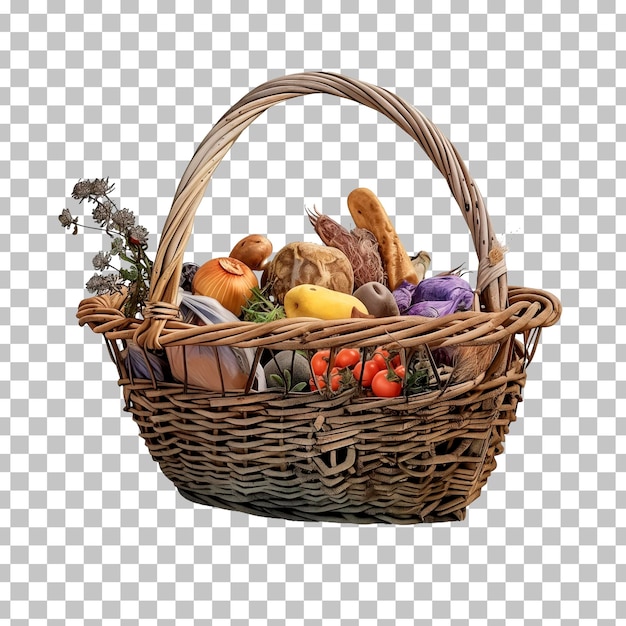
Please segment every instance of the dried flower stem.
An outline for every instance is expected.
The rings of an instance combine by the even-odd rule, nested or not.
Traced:
[[[94,270],[103,271],[109,269],[116,273],[96,274],[87,282],[86,287],[89,292],[98,294],[111,293],[120,293],[125,287],[129,293],[124,304],[124,313],[129,317],[134,317],[142,311],[149,291],[149,284],[153,263],[146,253],[149,234],[146,228],[135,223],[135,218],[132,212],[127,208],[118,209],[109,196],[114,187],[107,179],[81,180],[73,188],[72,197],[82,203],[84,199],[95,204],[91,215],[98,226],[81,225],[66,207],[58,217],[62,226],[68,229],[72,227],[74,236],[78,233],[78,226],[103,231],[112,239],[110,251],[101,251],[93,257]],[[128,267],[111,265],[111,259],[117,255]]]

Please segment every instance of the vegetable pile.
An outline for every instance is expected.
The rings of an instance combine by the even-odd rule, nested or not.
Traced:
[[[429,253],[420,250],[414,257],[409,256],[381,202],[370,189],[357,188],[348,195],[347,204],[356,227],[351,231],[314,207],[306,213],[321,243],[300,241],[286,244],[272,256],[273,246],[265,236],[252,234],[237,243],[228,257],[210,260],[200,267],[184,264],[180,287],[195,294],[216,299],[241,320],[264,323],[283,318],[309,318],[325,320],[352,318],[379,318],[406,315],[437,317],[474,308],[475,294],[469,283],[461,276],[460,269],[426,278],[432,260]],[[333,394],[355,389],[359,395],[389,398],[420,393],[445,384],[451,380],[471,379],[479,373],[475,366],[494,354],[476,354],[473,348],[436,350],[432,352],[426,347],[409,352],[396,345],[367,350],[346,347],[338,350],[286,351],[263,355],[266,386],[292,392]]]
[[[351,231],[315,208],[306,212],[320,242],[291,242],[274,253],[272,242],[263,234],[250,234],[235,244],[228,256],[212,258],[200,265],[191,262],[183,263],[180,276],[179,305],[184,322],[199,325],[242,320],[262,324],[285,318],[309,318],[327,320],[354,318],[382,318],[408,315],[434,318],[474,309],[478,303],[471,285],[463,278],[459,269],[426,278],[431,262],[428,251],[409,256],[381,202],[370,189],[357,188],[347,196],[347,205],[356,227]],[[129,342],[123,354],[129,372],[137,378],[172,379],[215,391],[278,388],[290,393],[339,393],[355,388],[360,395],[388,398],[421,393],[448,380],[470,380],[495,357],[495,350],[491,347],[407,350],[396,344],[370,350],[345,347],[339,350],[264,352],[260,362],[254,358],[254,351],[219,347],[192,346],[149,354]],[[117,210],[108,195],[113,188],[106,179],[80,182],[73,190],[73,198],[95,202],[94,218],[114,241],[113,252],[132,264],[130,270],[119,269],[119,276],[93,277],[87,288],[98,278],[97,293],[118,292],[125,286],[131,296],[124,311],[129,316],[141,315],[151,266],[147,253],[147,231],[136,225],[128,209]],[[66,208],[59,218],[64,227],[77,229],[77,221]],[[109,268],[112,254],[101,253],[94,261],[95,269]],[[129,214],[128,224],[117,217]],[[249,373],[254,363],[255,375]]]

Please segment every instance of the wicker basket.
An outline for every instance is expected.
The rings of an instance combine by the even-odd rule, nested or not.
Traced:
[[[558,299],[545,291],[508,286],[505,262],[490,253],[497,244],[481,195],[452,143],[421,113],[388,91],[341,75],[319,72],[291,75],[271,80],[248,93],[219,120],[197,149],[180,182],[158,246],[145,318],[126,318],[121,312],[123,296],[95,296],[82,301],[77,314],[80,323],[103,335],[117,369],[126,404],[154,460],[185,498],[197,503],[269,517],[298,520],[404,524],[463,520],[468,505],[477,498],[495,466],[526,381],[526,368],[534,354],[542,328],[556,323],[562,310]],[[402,316],[380,319],[350,319],[333,322],[307,319],[285,319],[263,324],[248,322],[198,326],[182,323],[176,303],[184,251],[197,209],[215,169],[245,128],[271,106],[288,99],[312,93],[332,94],[368,106],[392,120],[420,145],[445,178],[469,228],[479,260],[476,285],[476,309],[435,319]],[[181,383],[132,378],[120,353],[131,339],[151,352],[170,346],[206,345],[255,348],[256,360],[273,351],[352,347],[364,349],[393,344],[408,350],[455,345],[494,346],[498,351],[489,366],[472,379],[413,396],[390,399],[371,398],[352,390],[331,396],[315,392],[286,393],[282,390],[210,392]]]

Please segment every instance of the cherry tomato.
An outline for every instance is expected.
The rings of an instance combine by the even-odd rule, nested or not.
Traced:
[[[371,360],[377,363],[379,369],[387,369],[387,361],[389,357],[389,352],[382,348],[377,348],[374,353]]]
[[[390,361],[391,367],[395,369],[397,367],[401,365],[401,358],[400,354],[396,354]]]
[[[389,379],[389,372],[386,370],[380,370],[373,378],[371,387],[374,394],[379,397],[396,397],[400,395],[402,390],[402,384],[398,381]]]
[[[309,381],[310,391],[320,391],[328,387],[328,377],[325,375],[316,375],[315,379],[311,378]],[[341,384],[341,375],[337,368],[333,368],[330,373],[330,389],[333,391],[338,391]]]
[[[338,391],[340,387],[341,383],[341,375],[338,368],[335,367],[330,370],[330,387],[332,391]]]
[[[401,365],[397,365],[394,369],[394,373],[400,378],[404,378],[406,373],[406,371],[405,367]]]
[[[367,360],[364,365],[361,361],[357,363],[352,371],[357,382],[361,381],[362,387],[370,387],[374,376],[381,370],[376,362],[372,360]]]
[[[361,359],[361,355],[358,349],[343,348],[339,351],[337,355],[335,360],[334,365],[339,368],[352,367],[358,363]]]
[[[319,375],[314,378],[310,378],[309,382],[310,390],[314,392],[325,388],[326,384],[323,376]]]
[[[311,359],[311,366],[313,373],[317,376],[321,376],[325,374],[328,368],[328,363],[330,355],[330,350],[321,350],[316,352]]]

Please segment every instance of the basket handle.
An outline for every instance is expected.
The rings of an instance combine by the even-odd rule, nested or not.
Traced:
[[[493,312],[506,308],[508,295],[505,261],[481,195],[456,149],[437,127],[420,112],[389,91],[342,75],[324,72],[305,72],[272,79],[254,89],[232,106],[214,126],[197,148],[180,181],[160,239],[153,269],[149,298],[144,314],[147,322],[152,323],[151,333],[158,344],[158,337],[167,320],[175,317],[178,311],[176,303],[185,248],[192,230],[195,214],[214,171],[242,132],[266,110],[277,103],[296,97],[314,93],[329,94],[348,99],[376,110],[394,122],[417,142],[445,178],[469,228],[479,261],[476,288],[486,309]]]

